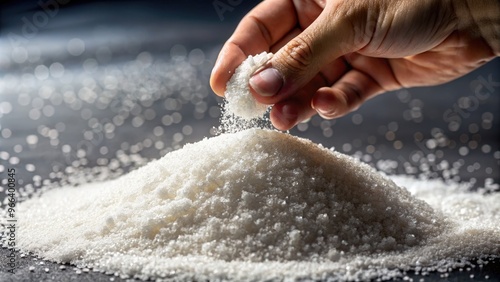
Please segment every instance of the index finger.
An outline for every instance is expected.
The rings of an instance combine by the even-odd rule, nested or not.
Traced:
[[[232,35],[224,45],[220,52],[211,75],[210,84],[214,92],[219,96],[223,96],[227,82],[231,77],[237,67],[250,55],[254,55],[265,51],[269,51],[271,47],[297,25],[297,15],[293,2],[288,0],[268,0],[262,2],[249,12],[241,21]]]

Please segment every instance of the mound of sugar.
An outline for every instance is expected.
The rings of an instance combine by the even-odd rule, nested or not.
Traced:
[[[443,217],[443,212],[437,211],[370,167],[344,155],[328,150],[302,139],[274,131],[252,129],[233,134],[225,134],[188,145],[115,180],[53,190],[20,204],[18,242],[20,248],[57,262],[65,262],[130,277],[147,278],[171,278],[177,280],[222,280],[229,279],[251,281],[311,278],[362,279],[396,276],[411,266],[430,269],[450,266],[442,260],[498,253],[499,231],[492,222],[478,223],[471,230]],[[478,236],[483,242],[476,246],[469,236]],[[412,182],[398,179],[404,186]]]
[[[264,52],[254,56],[250,55],[235,71],[233,75],[226,85],[225,97],[226,99],[225,110],[245,120],[249,120],[262,117],[268,109],[268,105],[261,104],[255,100],[250,92],[248,82],[252,74],[261,67],[272,57],[272,53]]]

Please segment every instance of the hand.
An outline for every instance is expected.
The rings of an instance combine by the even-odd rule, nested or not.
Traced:
[[[236,68],[247,56],[266,51],[276,52],[266,69],[254,75],[249,81],[253,96],[261,103],[274,104],[270,114],[273,125],[280,130],[286,130],[317,113],[329,120],[346,114],[360,106],[362,102],[380,93],[406,87],[434,85],[450,81],[463,75],[478,67],[499,54],[498,41],[499,20],[499,1],[478,1],[486,4],[476,5],[473,12],[464,0],[448,1],[439,0],[361,1],[341,1],[268,0],[261,3],[242,19],[236,30],[223,47],[213,70],[210,83],[215,93],[222,96],[227,82]],[[479,22],[485,25],[489,24],[492,28],[485,28],[474,23]],[[490,13],[482,13],[488,9]]]

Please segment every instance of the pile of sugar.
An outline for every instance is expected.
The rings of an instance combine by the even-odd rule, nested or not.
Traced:
[[[251,94],[248,82],[252,74],[269,61],[273,54],[271,53],[264,52],[254,56],[250,55],[235,71],[231,78],[228,82],[226,86],[225,96],[226,100],[224,107],[226,111],[235,115],[245,120],[251,120],[257,118],[261,118],[266,112],[269,106],[260,103],[255,100]]]
[[[370,167],[350,157],[328,150],[309,141],[274,131],[252,129],[233,134],[225,134],[188,145],[115,180],[56,189],[20,204],[18,213],[19,219],[18,245],[23,250],[57,262],[65,262],[127,277],[182,280],[222,280],[251,281],[293,279],[354,279],[389,278],[399,276],[406,270],[411,269],[421,272],[464,265],[463,259],[500,255],[500,193],[481,194],[468,192],[456,185],[446,185],[440,181],[423,182],[404,177],[394,177],[395,182],[410,189],[404,189]]]

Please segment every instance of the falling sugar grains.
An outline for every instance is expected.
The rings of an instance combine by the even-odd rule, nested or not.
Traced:
[[[272,58],[272,53],[264,52],[254,56],[250,55],[241,65],[237,67],[234,73],[226,85],[226,90],[224,94],[225,100],[222,109],[221,124],[217,132],[234,133],[245,129],[257,127],[259,128],[268,127],[268,121],[264,116],[268,109],[269,105],[262,104],[255,100],[250,91],[249,82],[250,77],[263,66]]]
[[[406,177],[393,178],[420,199],[370,167],[348,156],[328,150],[309,141],[271,130],[251,129],[233,134],[225,134],[188,145],[115,180],[50,190],[41,196],[21,203],[19,207],[19,248],[51,260],[137,278],[153,278],[168,277],[178,280],[275,280],[304,278],[342,280],[401,276],[402,271],[417,267],[421,272],[464,265],[459,259],[499,254],[500,194],[471,194],[459,189],[447,193],[442,182],[419,182]],[[458,211],[464,208],[472,212],[461,215]],[[437,189],[420,189],[429,186]]]

